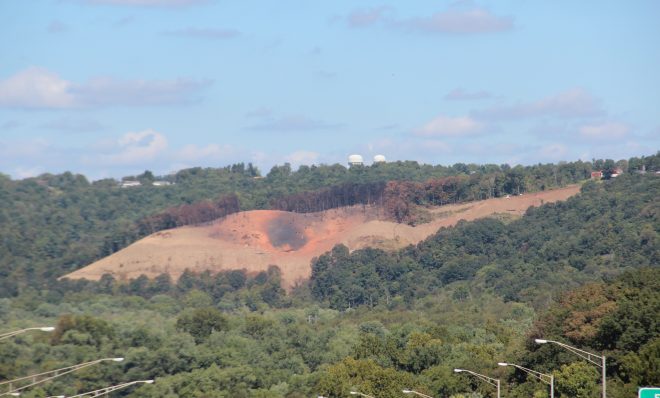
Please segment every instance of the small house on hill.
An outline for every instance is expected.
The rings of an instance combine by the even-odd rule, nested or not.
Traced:
[[[617,167],[612,173],[611,176],[613,178],[617,177],[623,173],[623,171],[622,169]]]
[[[594,180],[598,180],[602,179],[603,175],[602,171],[592,171],[591,174],[591,179]]]
[[[139,186],[141,185],[140,181],[134,180],[123,180],[120,185],[122,188],[126,188]]]

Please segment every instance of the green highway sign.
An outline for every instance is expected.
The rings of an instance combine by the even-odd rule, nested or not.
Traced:
[[[660,387],[644,387],[639,389],[639,393],[638,397],[641,398],[660,398]]]

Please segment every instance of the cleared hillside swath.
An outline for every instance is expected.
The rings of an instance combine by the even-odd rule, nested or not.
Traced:
[[[148,236],[123,249],[88,266],[64,276],[64,278],[97,280],[107,273],[120,280],[136,278],[143,274],[151,278],[165,272],[177,279],[186,268],[195,272],[243,269],[253,273],[265,270],[272,264],[281,268],[283,283],[287,289],[310,277],[310,261],[340,243],[352,250],[367,247],[395,249],[419,242],[443,227],[453,226],[460,220],[470,220],[501,214],[520,216],[530,207],[566,199],[579,192],[580,187],[575,185],[559,189],[523,195],[428,208],[432,221],[415,227],[386,220],[383,209],[376,206],[353,206],[312,213],[297,213],[269,210],[259,210],[235,213],[206,225],[182,227],[158,232]]]

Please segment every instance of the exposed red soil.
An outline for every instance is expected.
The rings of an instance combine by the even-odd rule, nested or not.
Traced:
[[[383,220],[382,211],[376,207],[362,206],[329,210],[324,212],[303,214],[268,210],[259,210],[236,213],[207,225],[183,227],[159,232],[144,238],[118,252],[65,276],[74,279],[84,278],[97,281],[103,274],[108,273],[121,280],[136,278],[142,274],[151,277],[168,272],[175,281],[186,268],[198,272],[209,270],[213,272],[234,269],[244,269],[250,272],[258,272],[267,269],[269,265],[277,265],[281,269],[284,288],[290,288],[298,282],[309,278],[311,272],[310,261],[341,242],[353,250],[369,246],[387,249],[394,249],[417,243],[435,232],[441,227],[453,226],[460,220],[472,220],[497,214],[522,215],[528,207],[565,199],[579,192],[579,186],[571,186],[562,189],[454,205],[441,206],[428,209],[435,219],[431,222],[414,227]]]

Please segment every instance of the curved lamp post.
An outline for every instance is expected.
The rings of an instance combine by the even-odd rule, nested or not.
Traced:
[[[516,364],[501,362],[498,363],[499,366],[511,366],[521,370],[526,373],[531,375],[541,381],[545,383],[550,385],[550,398],[554,398],[554,376],[551,374],[546,374],[529,369]]]
[[[138,381],[134,381],[111,386],[96,390],[87,392],[72,396],[66,397],[68,398],[97,397],[108,394],[108,393],[131,386],[137,384],[150,384],[154,383],[154,380],[140,380]]]
[[[124,358],[104,358],[71,366],[37,374],[26,376],[8,381],[0,382],[0,386],[9,385],[9,391],[0,394],[0,397],[8,395],[13,397],[17,393],[19,394],[23,390],[56,378],[83,368],[97,364],[101,362],[108,361],[120,362],[124,360]],[[10,386],[14,383],[26,380],[33,380],[30,384],[14,389]]]
[[[457,373],[465,372],[470,374],[491,385],[497,388],[497,398],[500,398],[500,380],[498,379],[491,378],[487,376],[468,370],[462,369],[454,369],[454,372]]]
[[[48,326],[46,327],[37,327],[27,328],[6,333],[0,334],[0,340],[3,340],[14,336],[22,333],[35,330],[47,332],[55,331],[55,327],[52,327]]]
[[[352,395],[356,395],[361,396],[365,398],[374,398],[374,397],[360,392],[354,391],[350,391],[351,396]]]
[[[424,398],[434,398],[430,396],[413,390],[405,389],[401,391],[405,394],[413,394],[418,395]]]
[[[551,340],[543,339],[535,339],[536,344],[541,344],[552,343],[562,347],[593,364],[596,366],[601,368],[602,380],[602,398],[606,398],[606,357],[603,355],[599,355],[588,352],[568,345],[560,342]]]

